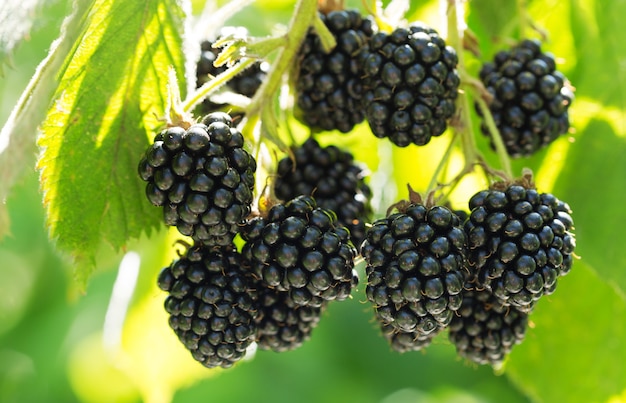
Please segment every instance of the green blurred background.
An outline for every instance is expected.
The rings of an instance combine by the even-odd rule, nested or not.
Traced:
[[[168,328],[162,307],[163,295],[154,285],[157,272],[172,259],[172,235],[164,232],[130,243],[126,250],[138,253],[141,260],[135,288],[122,287],[135,281],[133,267],[119,267],[123,253],[105,257],[83,293],[74,285],[70,260],[58,253],[48,238],[35,167],[28,167],[6,201],[11,220],[10,235],[0,241],[0,402],[248,402],[520,402],[532,400],[551,402],[626,402],[626,256],[623,252],[626,190],[625,138],[626,36],[619,17],[626,15],[626,1],[529,1],[529,10],[536,22],[551,34],[545,47],[557,55],[562,70],[577,89],[571,114],[574,131],[532,158],[514,163],[516,173],[526,166],[534,168],[541,191],[551,191],[572,206],[580,257],[569,276],[561,279],[556,293],[537,304],[525,342],[516,347],[501,371],[469,364],[458,358],[444,333],[426,351],[400,354],[391,351],[375,325],[361,285],[350,300],[330,305],[311,340],[294,352],[278,354],[263,351],[230,370],[207,370],[193,360]],[[72,7],[69,0],[50,0],[29,15],[37,23],[13,53],[0,78],[0,122],[4,122],[59,30],[62,19]],[[450,137],[435,140],[424,149],[394,150],[371,137],[363,125],[356,133],[341,137],[322,136],[322,142],[338,142],[348,147],[366,139],[354,153],[374,171],[392,174],[396,188],[389,197],[405,197],[407,181],[420,190]],[[514,34],[515,1],[475,0],[469,2],[468,24],[478,38],[485,61]],[[287,23],[294,2],[260,0],[233,18],[232,23],[247,25],[254,35],[267,34],[276,23]],[[444,21],[438,1],[425,1],[412,5],[409,14],[441,29]],[[451,198],[459,208],[480,185],[479,180],[470,176]],[[498,166],[484,138],[477,141],[490,162]],[[468,55],[468,69],[474,74],[479,67],[478,59]],[[426,174],[413,169],[415,159],[424,163]],[[386,179],[373,181],[374,192],[380,191]],[[394,164],[378,163],[386,151]],[[203,4],[196,0],[195,13]],[[347,2],[359,8],[360,2]]]

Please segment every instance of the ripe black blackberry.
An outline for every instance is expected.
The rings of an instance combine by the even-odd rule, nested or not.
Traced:
[[[416,339],[418,348],[428,341],[425,336],[434,335],[450,323],[455,311],[461,306],[462,297],[461,292],[466,278],[464,270],[466,249],[466,238],[458,217],[447,208],[442,206],[427,208],[423,204],[413,203],[399,212],[378,220],[366,231],[366,237],[360,252],[367,262],[366,271],[368,278],[366,293],[367,299],[373,304],[377,318],[384,328],[391,328],[408,335],[402,337]]]
[[[283,352],[296,349],[309,339],[314,328],[318,325],[325,303],[321,307],[303,306],[297,305],[289,296],[288,292],[275,290],[265,286],[259,281],[256,286],[256,293],[258,297],[258,315],[255,321],[257,329],[257,346],[263,350],[271,350],[277,352]]]
[[[369,18],[363,18],[357,10],[336,10],[319,16],[336,40],[337,46],[327,54],[323,49],[318,35],[313,31],[308,34],[299,51],[298,69],[295,80],[295,93],[298,110],[295,114],[308,126],[316,130],[337,130],[347,133],[357,124],[363,121],[364,117],[360,104],[362,94],[361,69],[361,58],[368,45],[369,38],[373,35],[372,22]]]
[[[244,142],[242,134],[232,127],[232,121],[228,113],[216,112],[206,116],[202,123],[194,124],[186,130],[180,127],[171,127],[156,135],[154,142],[139,163],[138,171],[142,179],[147,182],[146,195],[153,205],[163,207],[164,220],[167,225],[176,226],[180,233],[207,244],[229,245],[244,219],[251,211],[256,163],[253,157],[243,148]]]
[[[542,295],[552,293],[556,286],[557,277],[566,274],[571,269],[575,244],[570,206],[548,193],[539,194],[535,189],[516,184],[508,185],[499,182],[490,189],[478,192],[468,201],[471,211],[469,220],[465,224],[469,247],[468,262],[474,272],[479,286],[487,288],[504,304],[528,313]]]
[[[210,247],[199,244],[188,249],[184,256],[174,262],[159,273],[158,286],[169,294],[165,301],[165,309],[170,314],[169,324],[185,347],[191,352],[193,358],[209,368],[220,366],[226,368],[231,366],[243,357],[247,348],[255,340],[256,326],[254,321],[258,308],[254,300],[248,273],[243,271],[241,257],[234,246],[222,247]]]
[[[364,180],[364,169],[355,164],[351,153],[343,151],[335,146],[321,147],[313,138],[309,138],[301,146],[293,148],[294,159],[287,157],[279,161],[274,189],[276,197],[282,200],[289,200],[301,195],[314,196],[318,206],[336,212],[339,225],[347,227],[354,245],[360,245],[364,238],[365,230],[365,223],[369,221],[372,211],[369,201],[371,197],[371,190]]]
[[[463,291],[463,301],[461,307],[451,322],[449,328],[449,339],[454,344],[459,355],[479,364],[489,364],[493,365],[501,363],[505,357],[515,345],[520,343],[524,338],[529,315],[513,307],[505,306],[487,290],[478,290],[470,285]]]
[[[523,40],[510,50],[497,53],[493,62],[485,63],[480,72],[480,78],[493,99],[489,106],[496,126],[500,133],[509,155],[513,157],[530,156],[569,130],[568,108],[573,100],[573,93],[565,76],[557,70],[553,54],[541,51],[540,42],[536,40]],[[491,138],[487,125],[483,121],[480,131]],[[478,107],[479,115],[483,115]]]
[[[340,300],[347,298],[358,281],[354,267],[354,261],[356,250],[350,241],[347,229],[338,225],[334,212],[317,207],[315,200],[307,196],[300,196],[283,204],[277,204],[270,209],[266,218],[258,217],[251,220],[242,231],[242,237],[246,241],[242,252],[251,264],[251,270],[264,286],[288,293],[295,304],[316,307],[322,306],[323,301]]]
[[[433,136],[440,136],[446,129],[448,120],[455,113],[455,102],[460,82],[456,69],[458,59],[455,50],[447,45],[434,29],[420,23],[416,23],[408,28],[397,28],[391,33],[379,32],[373,36],[363,64],[365,93],[363,98],[366,118],[374,135],[380,138],[388,137],[393,143],[400,147],[405,147],[412,143],[419,145],[426,145]]]
[[[224,65],[217,67],[213,64],[224,47],[218,47],[214,48],[213,44],[225,37],[232,36],[236,38],[245,38],[249,35],[246,27],[236,27],[228,26],[221,29],[214,40],[204,40],[201,44],[201,51],[200,58],[197,64],[196,73],[196,87],[200,87],[208,81],[211,76],[215,76],[227,70],[228,66]],[[226,88],[237,94],[243,95],[247,97],[253,97],[265,78],[269,67],[267,63],[259,61],[255,63],[231,79],[226,85]],[[200,114],[203,115],[216,111],[225,105],[212,103],[209,99],[205,99],[200,108]]]
[[[387,341],[392,349],[397,352],[402,353],[421,350],[430,345],[432,341],[439,332],[434,332],[426,334],[417,331],[415,332],[409,332],[401,331],[388,324],[383,324],[381,328],[383,336]]]

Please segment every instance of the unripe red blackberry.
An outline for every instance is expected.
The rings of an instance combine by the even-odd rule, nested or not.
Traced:
[[[202,123],[194,124],[186,130],[180,127],[172,127],[164,130],[156,136],[153,144],[139,163],[138,171],[142,179],[147,182],[146,193],[149,201],[154,205],[163,207],[164,220],[167,225],[176,226],[180,233],[207,244],[229,245],[239,229],[239,226],[251,211],[256,163],[253,157],[243,148],[244,142],[242,134],[232,126],[232,120],[227,113],[216,112],[206,116]]]
[[[241,257],[234,246],[224,247],[210,247],[203,245],[194,245],[180,258],[164,269],[159,276],[158,286],[169,294],[165,301],[165,310],[170,314],[169,324],[185,347],[191,352],[193,358],[209,368],[220,366],[226,368],[231,366],[243,357],[247,348],[255,340],[256,326],[254,320],[258,309],[254,299],[247,272],[243,272]]]
[[[347,229],[338,225],[333,212],[317,207],[315,200],[307,196],[300,196],[283,204],[277,204],[270,209],[266,218],[258,217],[251,220],[242,231],[242,237],[246,241],[242,253],[250,261],[252,272],[265,286],[289,293],[290,298],[298,305],[319,307],[325,301],[346,299],[358,281],[354,267],[354,261],[356,250],[350,241]]]
[[[232,36],[236,38],[245,38],[249,35],[246,27],[235,27],[229,26],[221,28],[215,40],[206,40],[201,43],[201,53],[196,70],[196,87],[200,87],[208,81],[211,76],[216,76],[227,70],[228,66],[224,65],[217,67],[213,64],[223,50],[223,47],[213,47],[213,44],[224,37]],[[235,76],[227,82],[226,87],[232,92],[252,98],[265,78],[269,67],[267,63],[259,61]],[[217,111],[222,105],[211,102],[209,99],[205,99],[200,108],[200,112],[202,115]]]
[[[398,147],[405,147],[412,143],[419,145],[426,145],[433,136],[440,136],[446,129],[448,120],[455,113],[455,102],[460,82],[456,69],[458,59],[455,50],[447,45],[434,29],[422,24],[417,23],[407,28],[397,28],[392,33],[378,32],[371,38],[369,50],[365,56],[363,65],[365,93],[363,99],[366,118],[374,135],[380,138],[388,138]]]
[[[275,290],[265,286],[260,281],[256,283],[256,293],[258,297],[258,315],[255,321],[257,329],[257,347],[263,350],[271,350],[277,352],[283,352],[293,350],[299,347],[306,341],[310,339],[313,329],[318,325],[325,303],[318,307],[297,305],[290,297],[288,292]]]
[[[466,238],[458,217],[447,208],[442,206],[428,208],[416,202],[399,212],[378,220],[366,231],[366,237],[360,252],[367,262],[366,271],[368,278],[366,293],[367,299],[373,304],[377,318],[383,327],[389,326],[420,341],[427,341],[423,336],[435,334],[449,324],[455,312],[461,305],[462,297],[461,292],[466,278],[465,271]]]
[[[371,19],[362,17],[357,10],[337,10],[319,16],[336,40],[336,47],[327,54],[323,49],[318,35],[313,31],[308,34],[299,51],[297,71],[295,81],[295,92],[297,108],[296,115],[307,125],[315,130],[337,130],[346,133],[352,130],[353,126],[363,121],[364,115],[360,105],[363,90],[362,85],[361,58],[368,45],[368,41],[373,33]]]
[[[480,78],[493,99],[489,106],[492,115],[509,155],[513,157],[530,156],[569,130],[568,109],[574,97],[567,79],[556,67],[554,55],[541,51],[540,42],[536,40],[523,40],[511,49],[497,53],[493,61],[484,64],[480,72]],[[487,136],[492,137],[485,122],[481,126],[481,131]],[[478,107],[479,116],[483,114]]]
[[[459,355],[479,364],[500,364],[515,345],[520,343],[524,338],[529,314],[520,311],[514,307],[506,307],[487,290],[478,290],[470,285],[463,292],[463,301],[461,307],[453,318],[449,328],[449,339],[454,344]]]
[[[492,292],[501,302],[526,312],[530,311],[536,302],[542,295],[552,293],[556,286],[557,277],[566,274],[571,269],[575,244],[570,206],[548,193],[539,194],[535,189],[515,184],[507,186],[499,183],[490,189],[478,192],[469,200],[470,217],[465,226],[468,239],[469,252],[468,257],[469,265],[475,273],[478,284]]]
[[[369,222],[372,211],[369,201],[371,197],[371,190],[364,180],[364,168],[354,163],[352,154],[342,150],[333,145],[322,148],[313,138],[309,138],[301,146],[293,148],[293,159],[288,157],[279,161],[274,188],[276,197],[282,200],[289,200],[301,195],[314,196],[318,206],[336,212],[338,224],[346,227],[350,232],[351,239],[354,245],[360,245],[364,237],[365,231],[365,223]]]

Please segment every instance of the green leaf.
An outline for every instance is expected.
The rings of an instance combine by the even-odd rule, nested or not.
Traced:
[[[626,40],[626,32],[622,27],[622,16],[626,14],[626,3],[622,1],[601,2],[588,0],[572,2],[571,11],[571,18],[572,32],[575,44],[577,63],[575,73],[571,78],[578,93],[582,93],[592,97],[606,106],[613,106],[622,111],[622,121],[624,118],[624,110],[626,103],[624,96],[626,92],[626,79],[624,78],[623,45]]]
[[[500,42],[511,37],[518,24],[518,20],[516,2],[512,1],[486,0],[473,0],[469,5],[468,24],[470,28],[478,37],[482,39],[481,48],[488,55],[494,52],[491,47],[492,42]],[[500,43],[499,47],[503,47]]]
[[[575,262],[571,273],[559,280],[556,292],[552,295],[544,297],[530,317],[533,326],[528,329],[525,340],[513,349],[506,367],[507,373],[517,385],[535,400],[549,402],[571,402],[576,401],[601,402],[626,391],[626,368],[623,363],[626,352],[626,304],[613,288],[600,279],[592,268],[583,260]]]
[[[95,263],[95,255],[102,241],[106,241],[115,249],[123,248],[128,239],[149,231],[160,224],[160,211],[149,204],[144,195],[145,185],[137,175],[137,165],[156,129],[163,125],[156,116],[164,116],[166,103],[168,67],[175,66],[179,82],[184,83],[184,57],[182,51],[182,40],[185,16],[182,2],[174,0],[153,0],[142,2],[132,2],[121,0],[95,0],[82,26],[79,39],[69,54],[59,77],[59,85],[54,95],[53,105],[41,126],[42,135],[39,140],[43,153],[38,165],[41,171],[41,180],[50,234],[61,250],[68,252],[77,260],[76,273],[79,280],[86,280]]]
[[[44,117],[50,106],[50,100],[58,84],[57,74],[78,36],[81,24],[89,8],[89,3],[77,1],[72,14],[66,18],[62,26],[60,38],[53,42],[47,56],[40,64],[0,132],[0,200],[5,200],[12,186],[25,170],[25,165],[33,165],[35,161],[37,127]],[[0,239],[9,231],[9,221],[5,203],[0,203]]]
[[[606,120],[592,119],[569,148],[566,161],[562,169],[553,191],[556,196],[569,203],[573,211],[577,244],[576,252],[586,262],[597,270],[602,279],[613,283],[621,290],[622,296],[626,296],[626,256],[623,252],[624,233],[622,223],[626,222],[626,211],[624,203],[626,192],[623,175],[626,170],[626,162],[623,157],[626,152],[626,139],[615,135],[615,129]]]

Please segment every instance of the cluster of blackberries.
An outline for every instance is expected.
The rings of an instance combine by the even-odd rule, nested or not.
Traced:
[[[419,200],[395,205],[398,211],[371,223],[370,189],[365,182],[364,169],[354,162],[352,154],[333,145],[323,147],[312,137],[291,149],[292,155],[279,161],[271,192],[280,200],[261,212],[252,212],[256,160],[245,150],[243,135],[234,127],[231,115],[215,111],[222,106],[206,101],[203,113],[209,113],[201,122],[184,127],[170,127],[158,134],[139,164],[139,175],[147,183],[146,196],[153,205],[162,207],[164,222],[193,240],[193,244],[159,275],[158,286],[168,293],[165,304],[170,326],[195,359],[208,367],[229,367],[242,358],[252,342],[262,350],[285,351],[295,349],[308,339],[329,302],[347,299],[358,282],[354,266],[358,251],[366,261],[366,297],[372,304],[381,332],[394,350],[401,352],[424,349],[445,329],[460,355],[480,364],[498,364],[524,336],[529,314],[541,296],[554,292],[557,279],[571,270],[575,242],[569,206],[550,194],[539,194],[527,180],[511,184],[498,183],[472,196],[467,214]],[[377,31],[372,21],[353,10],[337,10],[319,15],[338,45],[328,52],[313,29],[300,48],[294,79],[297,117],[312,129],[348,132],[365,119],[376,138],[388,138],[395,146],[424,145],[444,132],[453,115],[460,81],[457,71],[457,55],[433,29],[420,23],[388,33]],[[491,98],[489,108],[510,156],[529,156],[569,129],[567,109],[573,98],[565,77],[555,69],[554,57],[541,51],[538,41],[525,40],[509,51],[498,52],[493,63],[486,63],[479,74]],[[227,83],[231,91],[251,98],[258,89],[266,72],[259,62]],[[226,69],[213,66],[220,49],[206,40],[197,67],[197,87]],[[243,28],[226,28],[217,38],[247,34]],[[234,243],[238,233],[244,242],[240,253]]]
[[[401,352],[421,349],[427,346],[435,335],[445,328],[450,328],[449,336],[460,355],[481,364],[501,362],[512,347],[523,339],[528,316],[539,297],[554,292],[558,276],[568,273],[571,268],[575,243],[569,206],[550,194],[540,194],[534,188],[520,184],[505,185],[501,182],[472,196],[469,203],[470,213],[464,221],[450,209],[442,206],[426,207],[420,203],[399,206],[399,211],[377,221],[368,229],[360,252],[366,261],[367,284],[366,297],[373,305],[376,318],[392,348]]]
[[[293,158],[286,157],[279,161],[274,186],[274,192],[277,198],[284,200],[289,200],[301,195],[313,196],[320,207],[334,211],[340,224],[348,228],[352,242],[356,245],[360,245],[364,238],[365,230],[365,224],[370,221],[372,210],[370,205],[371,191],[369,187],[365,182],[366,172],[364,168],[355,162],[352,154],[333,145],[322,148],[314,138],[310,138],[302,144],[292,148]]]
[[[347,230],[337,225],[332,212],[318,208],[312,198],[300,197],[283,204],[278,204],[271,208],[266,217],[256,217],[242,226],[242,236],[246,241],[240,254],[234,245],[224,246],[208,245],[197,242],[169,266],[162,270],[158,279],[159,288],[168,293],[164,306],[169,315],[169,324],[183,344],[197,361],[208,367],[230,367],[244,356],[247,349],[254,341],[260,349],[281,352],[295,349],[310,337],[329,301],[346,299],[359,281],[353,268],[356,250],[350,243]]]
[[[295,80],[296,115],[313,130],[337,130],[346,133],[365,119],[375,137],[387,138],[400,148],[411,144],[426,145],[432,137],[442,135],[454,114],[460,79],[456,69],[458,59],[455,50],[447,45],[435,30],[422,23],[415,23],[407,28],[396,28],[392,33],[376,32],[372,21],[353,10],[340,10],[321,15],[321,19],[336,39],[337,45],[331,52],[324,51],[319,36],[312,30],[300,50]],[[507,151],[513,157],[530,156],[569,130],[568,108],[573,99],[573,93],[565,76],[557,70],[553,55],[542,51],[538,40],[524,40],[511,49],[497,53],[493,62],[484,63],[479,75],[489,95],[489,108]],[[480,128],[485,135],[491,136],[487,123],[483,122]],[[483,117],[482,111],[478,108],[479,116]]]
[[[429,142],[432,136],[439,136],[446,130],[447,122],[455,112],[455,102],[460,81],[456,68],[458,60],[455,50],[447,45],[435,30],[419,22],[407,28],[397,28],[391,33],[379,32],[375,33],[372,21],[353,10],[339,10],[320,15],[321,19],[336,39],[337,45],[331,52],[325,52],[316,33],[311,31],[300,50],[300,58],[295,84],[296,100],[299,118],[314,130],[336,130],[347,132],[366,118],[374,135],[380,138],[389,138],[396,146],[405,147],[411,144],[423,145]]]
[[[566,78],[556,67],[554,55],[541,51],[540,42],[536,40],[523,40],[511,49],[502,51],[496,54],[493,61],[484,64],[480,72],[480,78],[491,96],[490,111],[509,155],[513,157],[529,156],[552,142],[559,136],[567,132],[569,128],[568,109],[573,99],[573,93]],[[492,136],[484,121],[481,126],[481,131],[488,136]],[[482,115],[479,107],[477,112]]]
[[[164,223],[176,227],[181,234],[192,238],[193,243],[184,254],[161,272],[158,282],[160,288],[169,293],[164,306],[170,316],[169,324],[193,357],[207,367],[228,367],[243,357],[247,348],[255,341],[260,349],[284,351],[296,348],[309,338],[328,302],[346,299],[358,282],[354,266],[356,249],[350,239],[350,231],[339,223],[334,211],[318,207],[315,199],[309,196],[289,197],[285,203],[276,204],[264,215],[250,219],[256,161],[244,148],[243,136],[232,124],[231,116],[222,112],[215,112],[187,128],[170,127],[158,134],[138,165],[139,176],[147,182],[146,195],[151,204],[163,208]],[[328,174],[339,182],[333,186],[356,183],[347,192],[369,193],[369,189],[363,184],[348,155],[335,149],[323,150],[319,147],[311,163],[325,162],[319,153],[326,154]],[[234,247],[235,236],[240,233],[245,242],[241,253]],[[355,202],[341,210],[346,221]],[[343,174],[350,177],[342,181]]]

